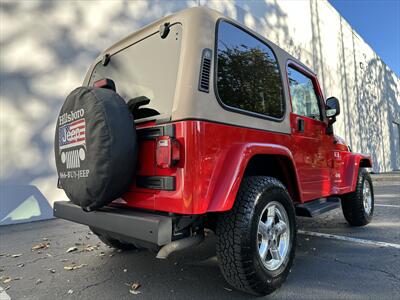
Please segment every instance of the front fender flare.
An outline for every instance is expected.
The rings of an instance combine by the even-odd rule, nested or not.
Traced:
[[[361,167],[372,167],[372,161],[370,156],[365,154],[355,153],[351,153],[350,155],[346,156],[344,163],[344,169],[345,185],[350,188],[351,192],[355,191],[357,182],[358,174],[360,166],[361,164]]]

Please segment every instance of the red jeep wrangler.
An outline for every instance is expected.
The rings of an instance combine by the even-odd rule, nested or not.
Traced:
[[[158,251],[157,257],[165,258],[172,252],[202,242],[206,227],[217,235],[216,251],[223,275],[234,288],[258,295],[270,294],[284,282],[293,263],[296,245],[296,215],[312,217],[340,206],[349,225],[362,226],[370,222],[374,211],[373,187],[367,168],[372,167],[369,156],[355,153],[339,138],[333,134],[333,124],[340,111],[338,99],[331,97],[325,101],[315,73],[266,38],[210,9],[192,8],[164,18],[125,38],[103,52],[90,67],[83,84],[68,95],[58,118],[55,141],[55,152],[59,184],[71,201],[55,202],[54,216],[87,225],[106,244],[120,249],[137,248],[152,248]]]

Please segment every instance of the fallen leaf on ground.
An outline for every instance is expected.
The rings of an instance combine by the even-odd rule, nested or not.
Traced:
[[[22,256],[22,254],[15,254],[11,255],[11,257],[16,258]]]
[[[55,273],[57,272],[53,269],[48,269],[48,271],[50,271],[51,273]]]
[[[135,295],[142,293],[137,289],[139,289],[141,285],[140,284],[139,282],[133,282],[130,286],[130,291],[128,291],[132,294],[136,294]]]
[[[71,252],[76,251],[79,249],[76,247],[71,247],[67,249],[66,253],[70,253]]]
[[[76,265],[77,264],[73,264],[65,266],[64,265],[64,269],[67,270],[74,270],[79,269],[85,266],[86,266],[86,264],[82,264]]]
[[[4,291],[8,291],[6,290],[10,289],[11,286],[8,286],[4,288]]]
[[[96,249],[95,247],[90,245],[86,245],[83,249],[83,251],[88,252],[90,252]]]
[[[52,257],[52,254],[48,253],[46,253],[46,256],[51,257]]]
[[[42,280],[40,279],[39,279],[36,281],[36,285],[40,284],[41,282],[42,284]]]
[[[67,294],[68,293],[69,294],[73,294],[74,291],[72,289],[68,290]]]
[[[23,267],[24,267],[24,263],[21,263],[16,266],[20,268]]]
[[[49,248],[50,244],[49,242],[43,242],[41,243],[40,243],[36,245],[32,246],[31,250],[34,251],[34,250],[45,249]]]
[[[6,276],[4,275],[0,277],[0,279],[3,283],[4,284],[11,282],[13,280],[10,276]]]

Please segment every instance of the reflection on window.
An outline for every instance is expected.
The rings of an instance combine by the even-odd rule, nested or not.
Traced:
[[[276,59],[272,51],[268,46],[244,31],[226,22],[220,22],[218,29],[218,60],[217,85],[218,93],[223,103],[229,106],[277,118],[281,118],[284,112],[281,77]]]
[[[309,117],[314,119],[321,120],[321,117],[319,108],[318,99],[316,95],[312,81],[310,78],[290,67],[288,67],[288,74],[292,104],[292,109],[293,113],[299,115]]]

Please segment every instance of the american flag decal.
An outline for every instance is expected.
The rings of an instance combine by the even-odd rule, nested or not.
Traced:
[[[81,118],[70,123],[64,125],[59,128],[59,146],[60,150],[62,150],[81,145],[85,145],[86,141],[85,132],[86,127],[85,124],[85,118]]]

